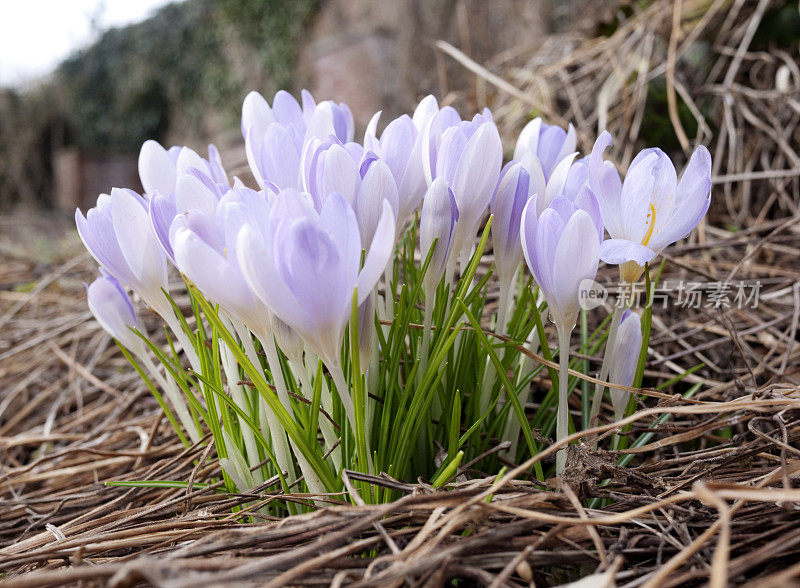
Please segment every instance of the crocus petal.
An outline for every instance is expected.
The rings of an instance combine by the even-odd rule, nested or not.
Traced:
[[[450,253],[451,239],[454,225],[458,218],[458,211],[456,202],[452,192],[443,178],[437,178],[429,187],[424,197],[420,218],[420,247],[422,259],[426,260],[436,239],[436,246],[424,278],[427,285],[437,284],[444,274],[447,258]]]
[[[618,172],[613,163],[603,160],[603,153],[611,144],[611,134],[604,130],[594,144],[588,163],[588,180],[590,188],[597,198],[601,208],[604,224],[612,237],[620,237],[623,233],[622,220],[620,212],[620,200],[622,185]]]
[[[513,160],[521,160],[526,153],[536,156],[538,149],[539,137],[542,125],[542,119],[538,117],[527,123],[520,133],[516,143]]]
[[[207,186],[196,177],[190,174],[183,174],[178,177],[175,189],[175,209],[178,214],[184,213],[190,210],[197,210],[209,215],[213,215],[218,204],[218,200],[215,194],[209,190]]]
[[[397,189],[394,178],[388,166],[382,161],[378,160],[371,165],[364,176],[355,201],[355,210],[359,225],[362,248],[366,249],[373,239],[382,209],[382,204],[385,200],[389,202],[396,218],[399,203]]]
[[[122,253],[129,267],[140,283],[133,287],[141,287],[144,291],[139,293],[143,296],[158,296],[161,288],[166,288],[167,284],[166,262],[162,251],[150,229],[148,214],[141,202],[127,191],[114,188],[111,194],[111,211],[114,230]]]
[[[180,228],[174,236],[173,241],[176,263],[179,269],[209,298],[237,316],[249,326],[259,322],[257,318],[260,306],[256,303],[254,295],[244,280],[237,266],[232,265],[229,260],[187,228]],[[266,324],[266,313],[261,309],[262,318],[260,326]]]
[[[614,265],[620,265],[629,261],[635,261],[637,265],[642,266],[652,260],[657,253],[640,243],[622,239],[607,239],[601,243],[599,257],[606,263]]]
[[[544,195],[545,205],[549,204],[556,196],[565,195],[564,188],[568,174],[575,158],[577,155],[577,151],[568,155],[557,164],[553,170],[547,183]]]
[[[711,158],[709,152],[704,146],[699,146],[692,156],[678,184],[675,208],[667,226],[659,233],[654,235],[651,244],[652,248],[660,250],[672,243],[687,236],[701,221],[707,212],[710,205],[711,191]]]
[[[379,142],[377,138],[377,127],[382,111],[378,111],[371,118],[366,128],[364,138],[364,149],[372,151],[377,151],[379,148]]]
[[[174,264],[174,254],[171,246],[169,242],[169,229],[177,213],[175,204],[174,195],[168,197],[156,192],[150,199],[148,210],[152,230],[163,250]]]
[[[356,164],[351,156],[342,146],[333,144],[325,153],[322,171],[322,195],[326,196],[333,193],[341,194],[352,207],[354,204],[356,195],[360,182],[360,175]]]
[[[117,280],[108,274],[98,278],[87,287],[87,300],[90,311],[104,330],[126,347],[139,354],[145,350],[143,342],[131,329],[139,329],[139,323],[130,299]]]
[[[166,150],[157,141],[149,140],[144,142],[141,148],[138,161],[139,176],[145,193],[151,194],[157,191],[168,195],[174,190],[177,177],[175,163]]]
[[[304,124],[302,110],[296,99],[290,93],[283,90],[279,90],[274,97],[272,107],[272,113],[276,121],[282,125],[287,126],[291,124],[298,125]]]
[[[612,234],[612,237],[626,238],[635,241],[642,241],[648,232],[652,192],[655,180],[654,175],[654,170],[658,162],[658,154],[651,151],[630,167],[623,183],[619,205],[622,232],[618,235]]]
[[[433,95],[428,95],[420,101],[413,114],[412,119],[417,131],[421,133],[438,110],[438,103],[436,99]]]
[[[382,213],[362,269],[359,274],[357,283],[358,293],[358,304],[362,304],[379,280],[394,250],[395,228],[395,220],[393,211],[388,201],[384,200]]]
[[[245,139],[251,130],[256,138],[263,136],[267,126],[276,121],[267,102],[261,94],[252,90],[244,99],[242,110],[242,134]]]
[[[561,320],[567,322],[566,326],[572,327],[577,316],[579,305],[579,285],[585,279],[594,279],[597,271],[599,243],[594,237],[595,229],[593,221],[585,211],[577,210],[566,225],[559,240],[554,259],[554,300],[548,302],[553,304],[561,314]]]
[[[453,185],[453,191],[458,205],[460,217],[459,224],[464,223],[466,230],[471,230],[487,207],[491,198],[493,190],[497,183],[502,163],[502,146],[497,128],[494,123],[488,122],[480,126],[469,141],[459,161],[458,168]]]

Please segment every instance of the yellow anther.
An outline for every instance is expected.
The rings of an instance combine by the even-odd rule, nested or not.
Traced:
[[[649,241],[652,236],[655,224],[656,213],[654,205],[651,202],[650,207],[650,224],[647,233],[642,241],[642,245],[647,246]]]

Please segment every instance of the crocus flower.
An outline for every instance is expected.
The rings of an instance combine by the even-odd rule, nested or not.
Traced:
[[[529,200],[522,214],[522,224],[520,234],[523,253],[529,268],[546,299],[553,322],[572,328],[576,322],[579,310],[580,285],[583,280],[594,279],[599,264],[599,251],[603,229],[602,218],[597,201],[590,191],[584,190],[573,202],[562,196],[555,198],[537,219],[536,210],[536,195]]]
[[[501,284],[509,284],[523,258],[520,236],[520,228],[523,211],[528,200],[531,196],[530,187],[530,176],[521,163],[509,162],[501,172],[499,182],[491,201],[490,209],[493,216],[493,221],[491,230],[495,264]]]
[[[443,277],[447,258],[450,253],[454,229],[459,217],[459,211],[452,191],[443,178],[437,178],[430,186],[425,195],[420,217],[420,242],[421,256],[423,260],[427,259],[436,239],[435,248],[424,279],[426,290],[432,291]]]
[[[124,284],[132,288],[152,307],[160,314],[164,312],[171,313],[172,309],[162,292],[168,288],[166,258],[154,234],[151,230],[145,201],[141,196],[130,190],[114,188],[110,195],[102,194],[98,197],[97,205],[88,211],[85,218],[78,208],[75,218],[79,234],[86,248],[102,267]]]
[[[303,171],[305,188],[312,197],[317,211],[321,209],[329,195],[337,193],[346,199],[356,214],[363,248],[367,249],[375,233],[381,213],[383,202],[388,202],[396,218],[399,205],[398,191],[396,182],[389,166],[373,152],[366,152],[352,144],[344,145],[332,136],[327,142],[313,140],[308,143],[304,157]]]
[[[272,108],[258,92],[252,92],[245,98],[242,116],[242,130],[245,141],[248,163],[261,189],[271,188],[277,191],[284,188],[301,189],[300,163],[305,144],[311,139],[325,140],[332,135],[342,143],[352,142],[354,135],[354,124],[352,115],[347,105],[327,101],[316,104],[311,94],[304,90],[302,94],[302,108],[290,94],[280,90],[274,98]]]
[[[610,383],[628,387],[632,385],[637,366],[640,351],[642,343],[642,336],[640,319],[638,315],[627,308],[622,316],[617,335],[610,350],[611,356],[609,363],[609,369],[608,378]],[[630,393],[611,387],[609,388],[616,421],[622,419],[628,404]]]
[[[488,112],[476,115],[472,121],[460,121],[455,111],[446,107],[438,112],[429,122],[423,138],[423,165],[430,182],[437,178],[443,178],[454,194],[459,213],[452,245],[453,252],[460,253],[470,245],[470,241],[491,199],[497,183],[502,163],[502,146],[498,131]]]
[[[373,153],[388,165],[396,184],[398,193],[397,225],[399,230],[403,228],[415,210],[419,207],[427,187],[423,173],[421,159],[422,155],[421,146],[422,135],[418,130],[411,117],[404,115],[390,122],[378,139],[377,134],[377,125],[381,113],[377,112],[371,120],[364,137],[364,150]]]
[[[544,123],[541,118],[537,117],[526,124],[520,134],[516,143],[513,160],[522,161],[527,168],[531,165],[538,167],[541,171],[546,182],[551,178],[556,167],[563,159],[575,152],[576,144],[576,133],[571,123],[567,131],[556,125],[549,125]]]
[[[238,235],[237,252],[242,273],[254,292],[283,321],[293,328],[329,367],[339,366],[339,353],[346,325],[349,321],[354,290],[358,288],[358,304],[362,304],[377,282],[393,250],[394,242],[394,215],[388,202],[383,203],[381,217],[361,269],[361,238],[355,213],[343,196],[335,193],[327,198],[318,213],[307,198],[292,190],[283,190],[277,197],[259,230],[250,224],[244,226]]]
[[[167,150],[157,142],[153,140],[148,140],[142,145],[139,156],[138,165],[140,178],[145,194],[148,198],[157,192],[163,195],[167,196],[173,192],[179,175],[186,172],[191,168],[195,168],[215,183],[228,183],[227,174],[224,168],[217,148],[212,144],[208,145],[209,160],[203,158],[190,148],[174,146]]]
[[[521,234],[523,252],[528,265],[547,303],[551,318],[557,327],[559,344],[559,400],[556,425],[556,436],[559,441],[568,435],[568,374],[570,337],[578,316],[580,291],[585,280],[591,280],[596,276],[599,260],[599,250],[603,232],[602,219],[597,201],[588,189],[583,189],[574,202],[562,196],[556,197],[537,219],[535,196],[529,200],[523,212]],[[556,472],[562,474],[566,464],[566,450],[561,448],[556,454]]]
[[[195,210],[175,216],[169,235],[171,245],[174,251],[176,265],[180,271],[200,289],[207,298],[219,304],[262,338],[268,331],[269,321],[267,309],[253,293],[242,276],[234,250],[230,252],[226,246],[225,235],[222,223],[217,221],[216,210],[211,215]],[[266,196],[261,193],[261,197],[266,200]]]
[[[140,323],[130,298],[119,281],[106,271],[101,268],[101,275],[86,287],[89,310],[104,330],[124,346],[138,355],[143,354],[145,350],[143,341],[136,335],[132,329],[140,329]]]
[[[212,144],[208,145],[209,159],[205,159],[189,148],[172,147],[168,152],[155,141],[148,141],[142,146],[139,162],[140,176],[149,198],[148,211],[153,232],[168,258],[174,263],[174,256],[169,240],[168,233],[173,220],[178,213],[198,207],[208,210],[212,201],[218,201],[221,196],[230,189],[229,180],[216,147]],[[145,183],[146,176],[158,181]]]
[[[635,282],[643,270],[643,265],[651,260],[670,244],[687,236],[700,222],[710,206],[711,174],[711,159],[708,150],[702,145],[695,150],[679,181],[675,168],[667,155],[658,148],[645,149],[636,156],[630,166],[623,183],[613,163],[603,160],[603,152],[611,143],[611,135],[605,130],[596,141],[590,158],[588,170],[590,188],[596,195],[602,211],[604,222],[611,238],[602,245],[601,258],[607,263],[620,264],[623,281]]]
[[[574,127],[570,124],[567,131],[556,125],[546,125],[539,117],[528,123],[520,133],[514,150],[514,161],[520,161],[529,174],[532,187],[531,193],[538,195],[539,214],[546,208],[555,197],[564,194],[566,182],[572,168],[572,164],[575,157],[576,137]]]

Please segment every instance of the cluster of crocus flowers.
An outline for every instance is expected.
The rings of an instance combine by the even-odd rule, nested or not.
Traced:
[[[219,323],[231,336],[219,338],[219,358],[231,398],[241,408],[239,433],[224,431],[217,443],[243,444],[220,455],[223,466],[238,486],[261,482],[251,471],[261,456],[256,443],[270,437],[275,462],[291,482],[301,474],[312,493],[329,490],[305,443],[286,422],[294,416],[293,395],[321,408],[328,417],[315,422],[336,469],[342,466],[341,427],[349,427],[356,437],[371,417],[357,397],[358,383],[345,370],[357,359],[362,372],[375,372],[385,339],[376,337],[376,317],[390,324],[403,276],[392,270],[400,237],[419,234],[419,256],[429,262],[421,286],[424,298],[421,344],[417,345],[417,381],[424,370],[431,340],[434,299],[438,287],[449,293],[468,264],[482,226],[491,213],[494,266],[501,290],[494,330],[506,334],[523,258],[557,331],[561,361],[556,436],[563,439],[568,432],[568,366],[570,334],[578,319],[581,288],[596,275],[600,260],[620,266],[623,280],[638,280],[645,266],[668,245],[690,233],[709,208],[711,160],[705,147],[698,148],[679,181],[671,160],[659,149],[645,149],[633,160],[623,181],[614,164],[602,158],[611,136],[603,132],[589,156],[577,159],[575,131],[533,120],[520,133],[512,160],[503,165],[503,146],[489,110],[466,119],[428,95],[412,113],[390,121],[379,134],[380,112],[373,117],[361,142],[356,142],[353,118],[348,106],[330,101],[317,102],[304,90],[300,101],[282,91],[270,102],[253,92],[243,102],[242,133],[255,186],[229,176],[213,144],[206,159],[187,147],[165,148],[151,140],[143,145],[138,163],[144,194],[117,188],[99,197],[95,208],[75,216],[82,240],[104,272],[88,289],[90,308],[104,329],[148,367],[194,442],[200,434],[170,370],[160,371],[149,358],[143,332],[128,290],[165,320],[195,374],[207,367],[183,316],[170,297],[170,265],[218,311]],[[609,338],[603,375],[626,387],[633,379],[629,359],[641,345],[638,317],[629,310]],[[275,398],[251,400],[241,377],[251,369],[267,369]],[[495,373],[487,360],[479,405],[486,408]],[[359,358],[351,357],[344,342],[348,334],[359,337]],[[333,423],[332,394],[342,403],[344,420]],[[360,456],[364,472],[373,467],[368,439]],[[628,401],[615,392],[611,396],[617,419]],[[564,469],[564,452],[557,456],[557,471]],[[331,378],[321,380],[320,361]]]

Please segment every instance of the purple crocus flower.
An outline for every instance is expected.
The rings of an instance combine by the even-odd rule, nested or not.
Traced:
[[[475,116],[472,121],[461,121],[453,108],[445,107],[431,118],[423,135],[423,166],[430,183],[437,178],[443,178],[452,191],[458,207],[459,216],[453,238],[452,251],[460,254],[468,245],[491,199],[497,183],[502,163],[502,146],[498,131],[488,110]]]
[[[520,236],[525,259],[548,304],[553,322],[564,325],[570,329],[575,325],[579,310],[579,291],[582,280],[595,278],[599,261],[599,251],[603,230],[602,218],[597,201],[590,191],[584,190],[573,202],[562,196],[556,197],[537,219],[536,212],[536,196],[529,200],[523,212]]]
[[[388,202],[396,218],[399,205],[397,184],[389,166],[372,151],[364,152],[362,148],[353,143],[343,145],[335,137],[331,137],[324,143],[313,138],[307,145],[303,168],[304,186],[313,199],[315,208],[320,211],[330,194],[336,193],[344,197],[356,213],[363,248],[367,249],[372,241],[381,214],[383,202]]]
[[[549,125],[544,123],[541,118],[537,117],[529,122],[520,133],[514,150],[514,159],[523,162],[528,170],[533,175],[530,168],[535,167],[539,169],[546,183],[550,181],[558,164],[576,150],[576,133],[571,123],[567,131],[556,125]]]
[[[603,160],[603,153],[611,143],[611,135],[605,130],[594,144],[588,167],[589,185],[598,198],[605,224],[611,238],[602,245],[601,258],[607,263],[620,264],[623,281],[634,282],[641,274],[643,265],[651,260],[667,246],[688,235],[699,224],[709,208],[711,191],[711,156],[704,146],[697,147],[679,181],[674,165],[666,154],[658,148],[645,149],[636,156],[630,166],[623,183],[613,163]]]
[[[104,330],[123,345],[138,355],[144,353],[144,342],[130,329],[140,329],[140,323],[130,299],[120,282],[105,270],[101,269],[101,276],[86,287],[88,305],[92,314]]]
[[[355,213],[344,197],[335,193],[326,198],[319,213],[304,196],[293,190],[284,190],[278,194],[268,216],[257,226],[246,224],[239,233],[237,252],[242,273],[257,296],[283,321],[292,327],[329,367],[340,366],[339,354],[345,327],[349,320],[354,289],[358,288],[358,303],[362,304],[376,284],[394,248],[394,215],[388,202],[383,202],[381,217],[361,269],[361,238]]]
[[[568,132],[558,126],[545,124],[539,117],[528,123],[519,135],[514,152],[514,161],[520,161],[530,176],[531,192],[538,195],[538,214],[542,212],[554,198],[561,195],[576,194],[579,186],[573,185],[580,180],[581,167],[576,169],[574,165],[576,138],[574,129],[570,123]],[[567,185],[569,179],[571,186]]]
[[[495,263],[501,283],[507,283],[511,281],[523,257],[520,235],[522,213],[531,195],[530,176],[520,162],[509,162],[501,172],[499,182],[492,199],[490,209],[493,216],[493,221],[491,231]]]
[[[241,321],[262,338],[268,331],[269,320],[267,310],[250,289],[240,271],[235,251],[228,250],[222,216],[234,214],[231,208],[220,205],[218,214],[217,207],[210,214],[197,210],[191,210],[176,216],[171,227],[169,237],[178,269],[202,291],[206,297],[217,303]],[[254,197],[267,201],[264,192],[256,193],[246,188],[236,188],[235,192],[244,191],[253,192]]]
[[[413,213],[419,206],[425,193],[426,185],[421,162],[422,153],[421,148],[422,136],[411,117],[404,115],[390,122],[378,140],[377,133],[377,125],[381,113],[377,112],[368,125],[364,140],[365,151],[373,153],[387,164],[397,185],[398,197],[397,224],[399,230],[403,228]]]
[[[300,163],[305,144],[311,139],[325,140],[333,134],[341,143],[352,142],[354,135],[353,117],[347,105],[326,101],[316,105],[312,95],[303,89],[302,96],[302,107],[288,92],[280,91],[276,94],[271,107],[259,93],[253,91],[244,99],[242,119],[242,130],[245,140],[248,162],[259,186],[276,190],[287,188],[301,189]]]
[[[556,436],[558,441],[564,439],[568,432],[568,376],[570,336],[578,317],[580,294],[586,280],[593,280],[598,268],[600,243],[604,232],[599,206],[593,194],[587,189],[583,189],[573,202],[562,196],[557,196],[537,218],[536,209],[538,195],[531,198],[525,207],[522,217],[521,237],[523,252],[527,263],[548,305],[550,315],[557,328],[559,344],[559,400],[556,425]],[[563,448],[556,453],[556,469],[558,476],[563,473],[566,462],[566,452]]]
[[[447,259],[450,254],[454,229],[459,217],[459,213],[456,201],[452,191],[443,178],[437,178],[430,186],[425,195],[420,216],[420,242],[421,256],[423,260],[427,259],[436,239],[434,252],[424,278],[427,292],[431,292],[443,277]]]
[[[217,148],[212,144],[208,145],[209,160],[203,158],[190,148],[174,146],[167,150],[154,140],[148,140],[142,145],[139,156],[138,164],[140,179],[144,189],[145,195],[148,199],[157,192],[167,197],[174,191],[178,177],[192,168],[196,169],[215,183],[228,184],[228,179]]]
[[[75,218],[79,234],[85,246],[99,264],[120,281],[135,290],[143,300],[159,313],[172,311],[162,291],[168,288],[166,258],[154,234],[151,230],[145,201],[141,196],[130,190],[114,188],[110,195],[100,194],[96,206],[88,211],[85,218],[78,208]]]
[[[608,376],[610,382],[616,384],[628,387],[632,385],[638,362],[639,354],[642,343],[642,336],[640,318],[636,313],[627,308],[622,315],[615,340],[610,351],[611,355]],[[628,404],[630,393],[611,387],[609,388],[616,421],[622,419]]]

